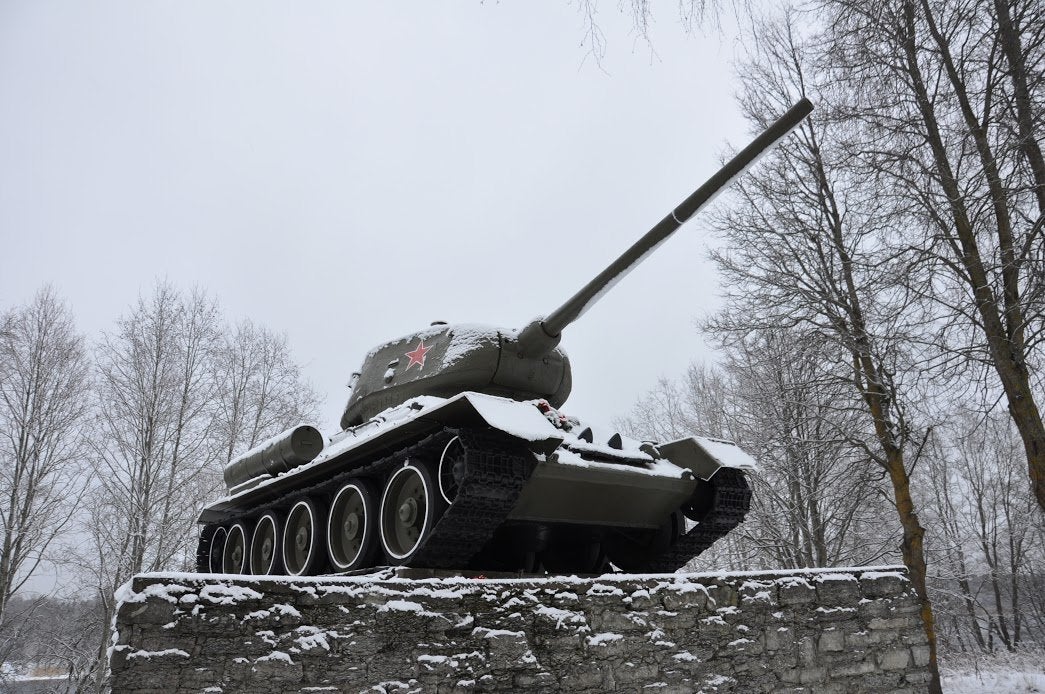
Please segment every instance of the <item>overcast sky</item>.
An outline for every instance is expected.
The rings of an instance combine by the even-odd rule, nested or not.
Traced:
[[[671,2],[657,5],[652,49],[634,37],[616,2],[603,1],[598,20],[609,44],[601,69],[586,53],[583,16],[570,3],[464,3],[62,2],[0,0],[0,309],[24,302],[47,281],[71,304],[82,329],[93,339],[163,276],[185,289],[199,284],[219,299],[230,318],[248,317],[287,334],[296,357],[325,400],[322,427],[334,429],[347,395],[345,383],[370,347],[440,320],[515,326],[554,309],[712,173],[725,144],[744,145],[749,133],[733,100],[735,39],[717,31],[687,36]],[[717,306],[715,273],[705,259],[706,227],[699,219],[684,228],[563,335],[574,366],[574,391],[564,410],[602,423],[622,414],[660,377],[679,375],[691,360],[710,357],[693,322]]]

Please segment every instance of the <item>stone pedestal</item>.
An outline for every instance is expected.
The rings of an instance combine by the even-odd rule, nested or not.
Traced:
[[[407,578],[388,572],[376,576],[266,579],[212,575],[152,574],[138,576],[121,590],[111,661],[114,692],[318,692],[322,691],[429,692],[517,691],[556,692],[874,692],[921,691],[926,688],[928,651],[914,593],[901,567],[723,574],[609,575],[593,578]]]

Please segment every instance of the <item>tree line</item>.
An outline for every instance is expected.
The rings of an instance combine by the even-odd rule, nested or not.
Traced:
[[[319,400],[291,356],[286,337],[248,320],[231,323],[224,317],[216,300],[199,290],[186,292],[162,281],[133,304],[93,345],[77,330],[70,310],[51,287],[42,288],[26,305],[9,308],[0,315],[0,496],[0,663],[26,657],[68,675],[76,691],[103,691],[115,590],[137,572],[162,570],[194,570],[197,536],[195,520],[203,504],[223,494],[222,468],[231,458],[284,428],[315,418]],[[46,562],[57,566],[71,599],[64,620],[47,619],[56,613],[55,596],[29,597],[20,594]]]

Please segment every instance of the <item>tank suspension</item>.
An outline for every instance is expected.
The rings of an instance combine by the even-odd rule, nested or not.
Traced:
[[[222,561],[225,544],[228,532],[224,526],[208,525],[202,528],[198,543],[196,566],[198,572],[223,573]]]
[[[736,527],[743,521],[750,506],[751,492],[743,471],[733,468],[720,468],[710,479],[699,487],[697,493],[701,496],[675,512],[666,524],[653,533],[638,537],[618,532],[610,548],[610,560],[623,569],[671,573],[678,570]],[[699,514],[701,519],[696,526],[686,531],[685,517]]]
[[[373,567],[379,551],[392,563],[435,568],[466,568],[473,557],[492,539],[497,528],[503,524],[537,463],[532,453],[512,437],[493,430],[460,430],[446,428],[384,457],[370,461],[307,488],[300,488],[281,498],[203,527],[197,549],[197,570],[231,573],[249,572],[250,541],[247,532],[254,529],[259,514],[274,512],[276,519],[286,518],[279,536],[277,567],[292,575],[307,575],[329,570],[337,572]],[[440,460],[446,478],[440,487]],[[321,499],[332,499],[328,512]],[[453,500],[448,507],[444,494]]]

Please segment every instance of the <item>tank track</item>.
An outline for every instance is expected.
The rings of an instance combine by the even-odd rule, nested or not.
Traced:
[[[714,488],[714,498],[711,510],[704,519],[687,533],[679,537],[668,550],[648,560],[649,571],[654,572],[672,573],[682,567],[736,527],[743,521],[750,506],[752,494],[744,474],[741,470],[730,468],[720,468],[710,481]]]
[[[406,460],[412,458],[436,462],[446,443],[457,435],[465,449],[466,459],[465,474],[460,483],[458,494],[433,528],[424,544],[411,558],[410,565],[429,568],[461,568],[487,544],[514,506],[523,487],[537,466],[535,456],[516,440],[495,430],[458,430],[447,428],[393,453],[341,473],[320,483],[295,490],[276,500],[227,519],[223,524],[257,516],[268,510],[285,507],[301,496],[333,494],[340,485],[352,478],[381,479]],[[201,532],[197,549],[196,569],[201,572],[209,571],[209,547],[216,525],[206,525]]]
[[[213,524],[207,524],[201,528],[198,539],[196,555],[195,570],[199,573],[206,573],[210,571],[210,559],[209,554],[211,541],[217,530],[217,526]]]
[[[468,560],[484,547],[514,507],[521,491],[536,467],[536,460],[532,453],[509,437],[491,432],[462,431],[457,434],[466,450],[466,472],[457,496],[436,525],[431,535],[411,563],[432,568],[459,568],[467,565]]]

